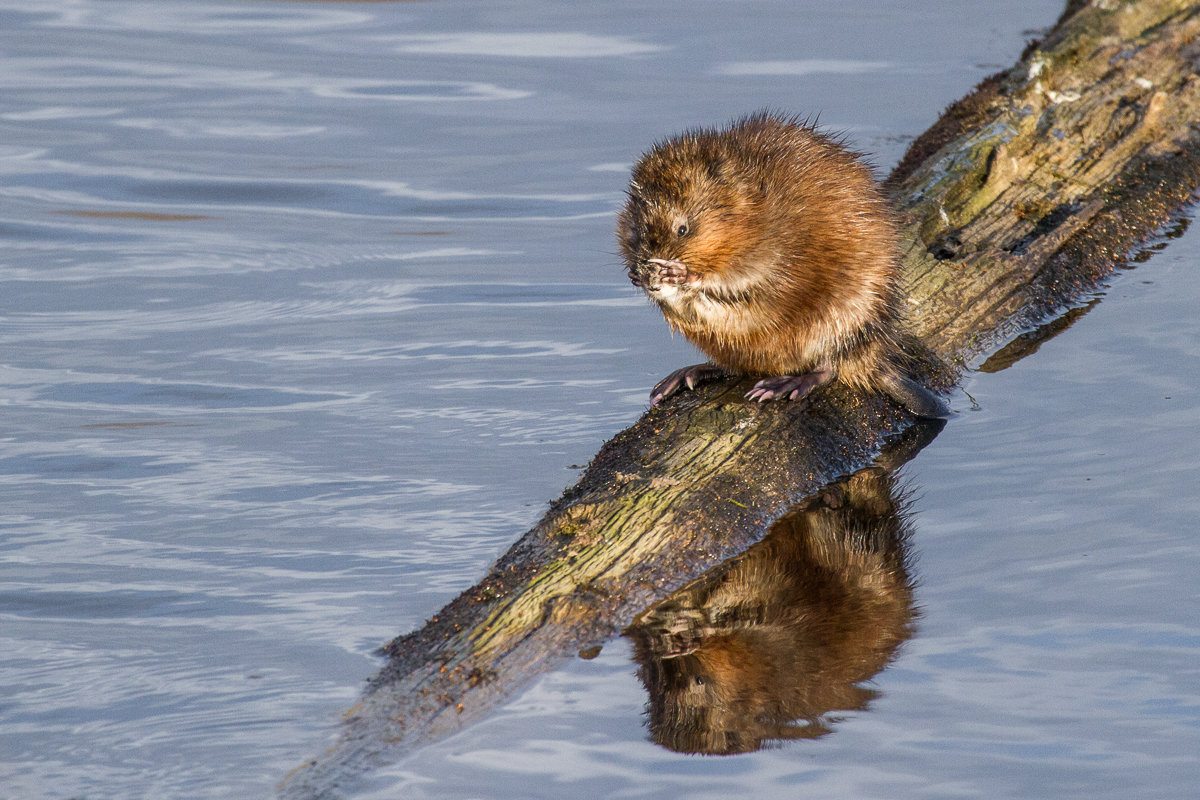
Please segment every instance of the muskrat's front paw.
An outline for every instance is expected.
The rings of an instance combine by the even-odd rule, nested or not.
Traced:
[[[676,260],[668,260],[653,258],[646,261],[658,267],[657,274],[659,283],[678,286],[689,282],[692,278],[685,264]]]
[[[650,399],[651,406],[656,405],[664,399],[685,388],[690,390],[700,383],[726,375],[724,370],[712,364],[705,363],[682,368],[674,371],[652,388]]]
[[[763,402],[775,399],[785,398],[792,400],[801,399],[828,380],[823,374],[814,372],[796,376],[778,376],[759,380],[755,385],[745,396],[749,400]]]

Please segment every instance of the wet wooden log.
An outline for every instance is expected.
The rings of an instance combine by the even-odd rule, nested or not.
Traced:
[[[292,772],[281,787],[287,798],[332,798],[362,770],[461,728],[562,658],[603,642],[629,624],[640,610],[761,539],[770,523],[819,488],[870,463],[886,440],[913,423],[910,415],[881,398],[857,396],[835,387],[804,407],[744,402],[745,383],[720,383],[671,399],[602,446],[586,472],[480,581],[420,628],[386,646],[389,661],[349,713],[330,750]],[[1056,26],[1012,68],[988,79],[917,139],[885,184],[908,229],[904,265],[909,327],[931,351],[928,378],[948,388],[965,367],[1032,325],[1052,318],[1082,298],[1185,206],[1200,183],[1200,3],[1163,0],[1071,2]]]
[[[1074,2],[1044,41],[1030,47],[1016,66],[983,82],[974,93],[953,105],[913,146],[885,184],[910,226],[910,246],[905,256],[913,331],[944,358],[959,365],[1009,339],[1015,331],[1050,317],[1094,286],[1189,199],[1196,186],[1200,88],[1197,2],[1099,0],[1091,4]]]

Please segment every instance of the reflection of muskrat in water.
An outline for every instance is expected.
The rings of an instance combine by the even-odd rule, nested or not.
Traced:
[[[817,737],[830,732],[835,712],[865,709],[878,692],[862,685],[886,666],[913,631],[915,611],[905,550],[910,528],[902,494],[883,470],[870,468],[824,490],[820,495],[777,521],[763,541],[641,613],[625,633],[632,641],[641,679],[648,693],[647,716],[652,740],[675,751],[723,754],[751,751],[773,740]]]
[[[619,239],[631,280],[657,302],[669,324],[705,352],[712,362],[674,371],[652,389],[652,405],[685,387],[729,373],[763,376],[746,396],[751,399],[799,398],[835,378],[858,390],[885,393],[921,416],[945,416],[947,407],[935,396],[903,373],[904,354],[898,343],[896,287],[898,264],[895,224],[867,167],[842,145],[794,119],[763,113],[738,120],[726,130],[700,129],[658,144],[634,167],[627,203],[619,218]]]

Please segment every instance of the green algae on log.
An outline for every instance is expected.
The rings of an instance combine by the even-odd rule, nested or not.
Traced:
[[[859,397],[833,386],[802,409],[785,403],[761,405],[741,399],[748,384],[725,382],[672,398],[604,445],[583,475],[479,582],[421,627],[386,646],[388,661],[344,720],[329,751],[292,771],[280,787],[285,798],[333,798],[361,772],[463,727],[566,656],[592,648],[626,627],[645,608],[761,539],[771,523],[818,489],[869,464],[887,440],[913,424],[911,416],[878,397]],[[1002,346],[1032,324],[1054,316],[1092,289],[1187,203],[1200,183],[1200,3],[1159,0],[1072,2],[1054,28],[1012,68],[983,82],[918,139],[884,185],[907,224],[908,247],[904,257],[908,326],[943,364],[928,376],[937,383],[950,384],[966,364]]]

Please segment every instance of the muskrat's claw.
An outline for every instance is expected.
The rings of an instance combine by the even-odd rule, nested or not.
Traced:
[[[682,368],[674,371],[652,388],[650,399],[651,406],[657,405],[661,401],[684,388],[690,390],[700,383],[724,376],[726,372],[721,368],[709,363],[705,363]]]
[[[691,277],[685,264],[677,260],[670,260],[651,258],[646,261],[658,267],[658,276],[661,282],[670,285],[681,285],[689,281]]]
[[[749,400],[761,402],[782,398],[794,400],[803,398],[816,388],[830,381],[833,377],[832,370],[824,369],[796,376],[776,376],[759,380],[745,396]]]

